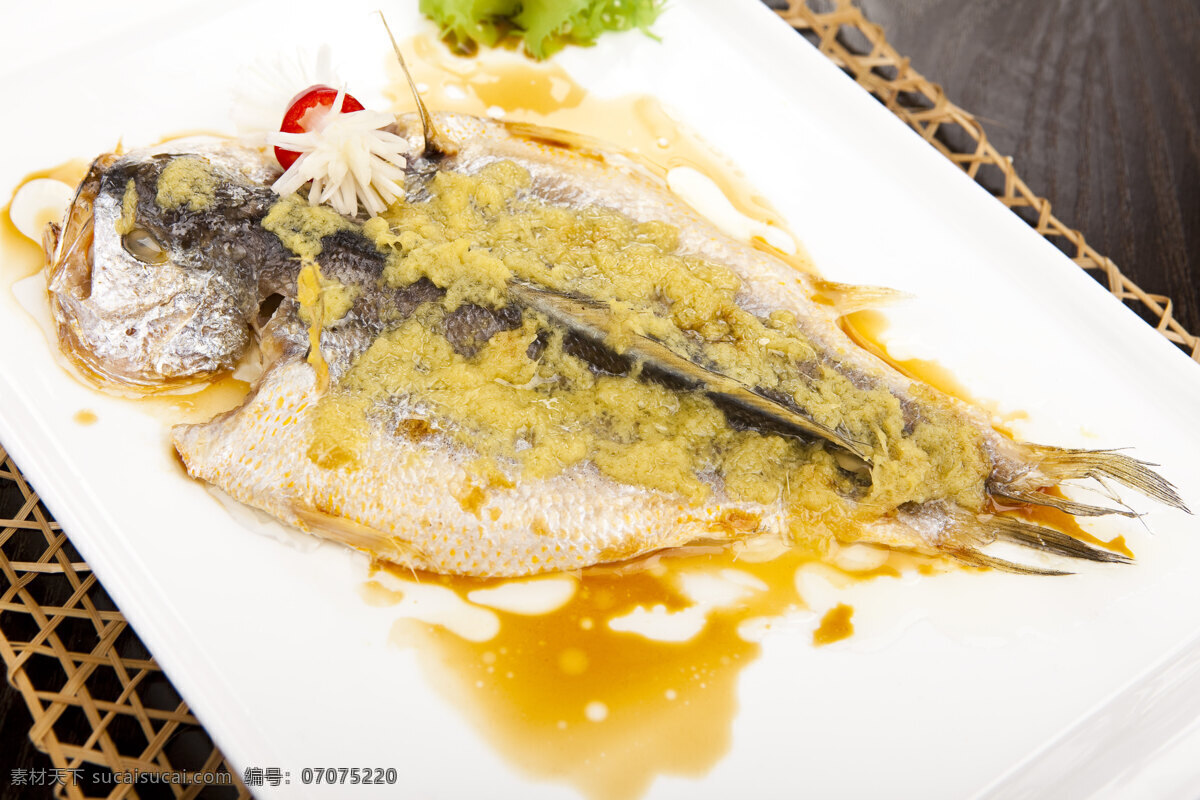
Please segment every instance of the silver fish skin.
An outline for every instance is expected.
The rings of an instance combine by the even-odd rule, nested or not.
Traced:
[[[53,235],[48,284],[51,308],[62,347],[89,375],[103,384],[153,389],[200,380],[233,368],[251,341],[250,326],[259,307],[257,279],[265,264],[286,262],[290,257],[273,237],[256,235],[262,218],[275,200],[267,185],[279,171],[261,152],[224,142],[184,140],[122,156],[110,155],[97,160],[81,185],[64,230]],[[156,204],[156,185],[164,167],[177,157],[203,158],[220,180],[212,210],[164,210]],[[131,185],[137,196],[136,229],[120,234],[124,200]]]
[[[50,263],[50,292],[63,348],[109,384],[150,388],[204,378],[234,366],[254,335],[260,338],[267,370],[242,407],[201,425],[177,426],[172,440],[192,475],[301,528],[413,568],[482,576],[514,576],[589,566],[704,540],[726,541],[787,531],[780,506],[737,502],[714,483],[711,499],[698,504],[665,492],[619,483],[586,464],[552,478],[489,489],[482,505],[463,501],[474,453],[436,434],[418,441],[395,434],[398,420],[437,419],[418,399],[402,398],[373,421],[369,443],[357,470],[323,469],[306,457],[314,407],[326,391],[308,363],[308,333],[295,299],[300,262],[260,225],[274,198],[267,187],[276,173],[261,153],[218,141],[173,152],[144,151],[96,162]],[[527,195],[554,206],[610,208],[635,220],[667,222],[680,230],[678,253],[728,267],[742,280],[738,304],[753,315],[789,310],[824,364],[858,386],[883,387],[898,399],[908,420],[926,414],[928,391],[856,345],[837,327],[838,310],[813,302],[814,282],[777,259],[726,235],[671,193],[655,175],[635,161],[569,134],[456,114],[435,114],[439,140],[452,146],[424,154],[424,130],[414,114],[398,118],[396,128],[414,144],[406,185],[409,201],[420,201],[438,170],[472,174],[497,161],[512,161],[531,174]],[[937,402],[977,429],[992,469],[981,491],[997,501],[1050,506],[1077,515],[1123,512],[1065,500],[1042,489],[1086,478],[1109,478],[1172,506],[1186,508],[1174,489],[1144,463],[1121,453],[1075,451],[1017,443],[993,430],[982,412],[949,397]],[[1125,560],[1052,530],[962,508],[935,498],[888,510],[858,533],[857,540],[951,555],[969,563],[1040,574],[1061,574],[1054,566],[1009,562],[986,551],[995,541],[1092,562]],[[379,335],[443,293],[426,280],[391,289],[379,281],[385,258],[353,228],[322,239],[321,274],[362,291],[348,314],[320,331],[320,351],[335,385]],[[118,227],[128,176],[154,175],[156,160],[194,157],[210,160],[222,186],[210,211],[163,213],[146,190],[136,217],[168,256],[153,266],[132,255]],[[467,305],[447,316],[442,333],[462,353],[521,322],[518,312]],[[595,320],[574,320],[566,311],[555,320],[579,341],[586,340]],[[263,311],[276,294],[282,299],[267,321]],[[78,243],[86,235],[96,240],[86,255]],[[863,451],[869,457],[881,444],[867,442]],[[848,470],[865,468],[851,457]]]

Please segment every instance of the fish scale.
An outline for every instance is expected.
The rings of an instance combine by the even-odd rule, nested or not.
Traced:
[[[498,577],[577,569],[597,563],[624,560],[650,550],[681,546],[699,540],[726,541],[773,529],[770,509],[752,504],[712,504],[693,506],[659,492],[612,482],[586,466],[544,481],[524,482],[514,487],[492,486],[464,466],[464,452],[451,447],[423,444],[401,437],[375,435],[359,469],[329,470],[317,467],[307,456],[311,410],[321,398],[310,366],[295,356],[271,370],[246,406],[208,423],[175,427],[172,440],[192,476],[221,487],[236,499],[271,513],[284,521],[405,566],[447,573]],[[483,487],[477,505],[467,500],[473,487]]]

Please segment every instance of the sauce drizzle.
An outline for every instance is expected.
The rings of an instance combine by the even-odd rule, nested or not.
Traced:
[[[779,624],[815,626],[816,615],[797,590],[798,571],[825,560],[820,552],[773,543],[754,542],[727,549],[709,548],[683,555],[658,554],[614,567],[595,567],[573,578],[577,587],[569,601],[545,615],[496,611],[499,632],[480,641],[451,632],[450,627],[404,616],[395,621],[390,640],[414,651],[428,681],[475,723],[483,736],[514,765],[534,778],[568,781],[592,799],[627,800],[640,796],[658,774],[702,777],[730,746],[738,673],[761,654],[760,640]],[[506,582],[412,572],[380,564],[362,590],[371,605],[398,606],[407,594],[432,584],[452,590],[460,597]],[[886,565],[861,572],[836,571],[836,578],[847,583],[899,576],[917,563],[912,557],[888,553]],[[831,642],[851,635],[848,605],[832,608],[815,634]]]

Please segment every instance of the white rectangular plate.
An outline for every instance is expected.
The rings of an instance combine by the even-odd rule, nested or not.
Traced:
[[[658,98],[735,162],[783,214],[828,279],[894,286],[917,298],[889,315],[891,347],[947,366],[974,395],[1029,414],[1016,431],[1032,441],[1083,447],[1130,446],[1176,483],[1185,499],[1200,505],[1200,438],[1194,416],[1200,405],[1200,369],[931,148],[754,0],[673,2],[656,27],[661,45],[634,32],[563,54],[562,64],[585,85],[605,94],[645,92]],[[852,591],[858,635],[841,645],[815,650],[807,629],[787,629],[767,639],[761,659],[742,672],[730,753],[702,778],[659,777],[651,797],[808,796],[966,797],[974,794],[1079,796],[1129,782],[1170,741],[1176,754],[1197,738],[1185,730],[1199,708],[1200,536],[1190,516],[1140,503],[1153,536],[1134,521],[1102,528],[1125,533],[1139,557],[1137,566],[1099,568],[1062,580],[966,573],[912,581],[875,581]],[[303,766],[396,766],[406,797],[572,797],[570,786],[530,781],[498,756],[459,711],[427,689],[411,653],[387,644],[393,615],[360,599],[365,560],[332,546],[304,552],[249,533],[172,463],[162,422],[77,384],[57,366],[42,335],[5,288],[0,299],[0,437],[221,748],[236,766],[276,766],[291,772],[292,784],[261,795],[369,797],[366,786],[323,791],[297,785]],[[190,129],[224,129],[237,70],[262,54],[329,42],[356,86],[380,85],[389,53],[369,2],[227,2],[92,4],[57,10],[54,24],[29,16],[0,63],[7,95],[0,187],[5,195],[31,170]],[[386,8],[400,35],[430,30],[409,1]],[[86,428],[70,421],[81,407],[96,410],[100,422]],[[1155,786],[1172,785],[1159,760]]]

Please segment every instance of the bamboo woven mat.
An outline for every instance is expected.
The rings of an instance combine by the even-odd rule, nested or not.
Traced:
[[[54,770],[27,770],[0,780],[54,783],[57,798],[136,798],[249,797],[249,792],[205,733],[11,459],[0,448],[0,648],[10,684],[23,696],[34,722],[28,734],[34,744],[48,755]],[[1170,298],[1146,293],[1051,212],[1050,202],[1034,193],[1016,173],[1011,161],[991,146],[980,123],[948,100],[940,87],[921,76],[889,45],[881,28],[867,21],[850,0],[789,0],[780,15],[868,91],[1083,268],[1095,272],[1112,293],[1155,324],[1158,331],[1200,360],[1200,339],[1185,330],[1173,316]],[[112,775],[136,771],[146,773],[194,772],[223,775],[229,785],[114,784]],[[265,780],[260,774],[245,776],[253,784]]]

